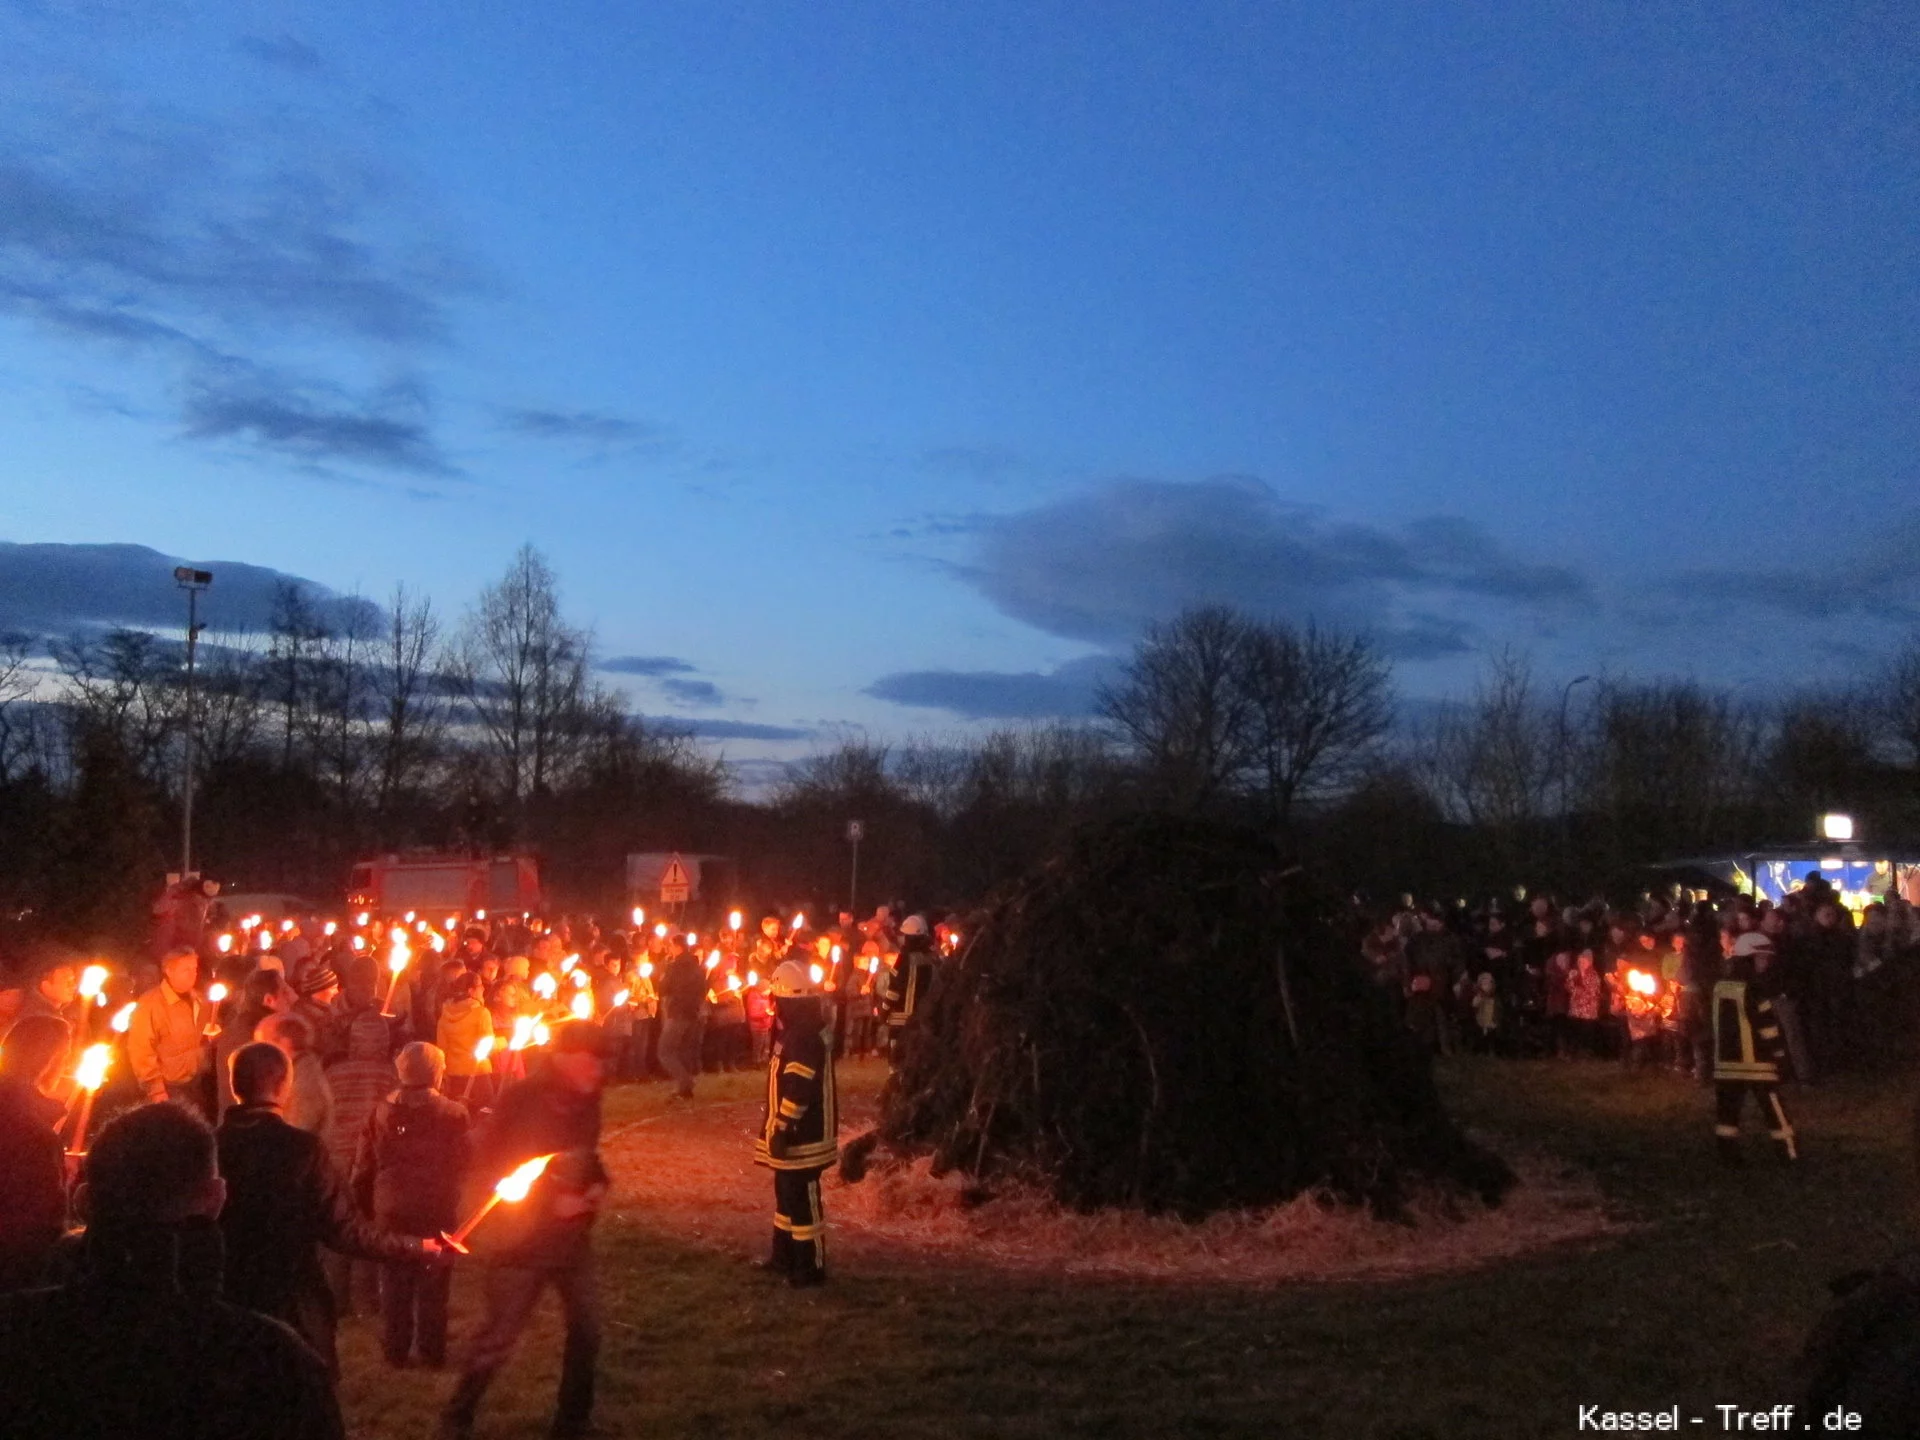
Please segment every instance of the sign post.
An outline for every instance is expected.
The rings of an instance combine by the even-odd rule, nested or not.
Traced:
[[[859,846],[864,834],[863,822],[854,818],[847,823],[846,835],[851,847],[852,854],[848,912],[858,919],[857,896]]]

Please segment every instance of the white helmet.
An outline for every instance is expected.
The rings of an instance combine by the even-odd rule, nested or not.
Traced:
[[[923,915],[915,914],[908,917],[901,925],[900,933],[904,936],[925,936],[928,932],[928,923]]]
[[[806,965],[794,960],[786,960],[776,967],[770,978],[769,986],[771,995],[775,998],[788,998],[816,994],[817,990]]]

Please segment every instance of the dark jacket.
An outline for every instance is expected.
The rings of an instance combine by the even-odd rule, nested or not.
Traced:
[[[287,1326],[218,1298],[218,1244],[187,1244],[183,1227],[87,1237],[78,1278],[61,1288],[0,1297],[0,1376],[7,1377],[5,1401],[0,1406],[0,1440],[338,1440],[344,1432],[338,1405],[323,1363]],[[216,1256],[210,1273],[197,1277],[182,1273],[181,1254]],[[189,1222],[212,1232],[211,1222]]]
[[[380,1261],[420,1258],[418,1241],[379,1230],[353,1209],[346,1178],[333,1163],[321,1137],[288,1125],[275,1108],[244,1105],[229,1110],[217,1132],[220,1171],[227,1181],[229,1198],[218,1220],[226,1249],[225,1295],[229,1300],[291,1324],[334,1370],[334,1302],[319,1261],[318,1246],[323,1244],[343,1254]]]
[[[703,1014],[708,983],[706,972],[698,956],[689,951],[669,959],[663,969],[659,989],[662,1021],[687,1021],[700,1019]]]
[[[64,1145],[55,1128],[64,1115],[63,1107],[28,1084],[0,1083],[0,1292],[41,1284],[45,1262],[62,1234],[66,1217]]]
[[[767,1101],[761,1136],[756,1145],[756,1163],[777,1170],[818,1170],[837,1161],[837,1094],[832,1055],[823,1033],[828,1022],[822,999],[810,995],[775,1001],[777,1033],[769,1061]]]
[[[471,1159],[471,1123],[468,1108],[424,1087],[405,1087],[377,1102],[363,1133],[353,1169],[353,1188],[362,1208],[387,1229],[406,1235],[431,1236],[458,1226],[461,1194]]]
[[[565,1217],[554,1213],[555,1202],[563,1195],[577,1195],[609,1179],[597,1150],[601,1121],[601,1095],[572,1092],[543,1071],[504,1090],[476,1142],[473,1177],[481,1193],[524,1162],[545,1155],[555,1156],[524,1202],[500,1205],[475,1233],[476,1250],[497,1265],[541,1269],[567,1269],[588,1259],[593,1212]]]

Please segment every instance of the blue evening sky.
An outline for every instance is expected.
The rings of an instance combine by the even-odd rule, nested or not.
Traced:
[[[1410,694],[1445,694],[1503,644],[1527,649],[1547,677],[1593,670],[1816,678],[1864,665],[1920,618],[1916,238],[1920,236],[1920,43],[1910,7],[1895,5],[1018,3],[196,4],[0,0],[0,542],[0,621],[27,580],[82,554],[15,547],[120,543],[205,562],[245,562],[379,598],[398,580],[430,592],[451,620],[526,540],[550,556],[575,614],[646,712],[697,721],[735,756],[799,754],[838,724],[890,735],[1083,709],[1092,683],[1144,624],[1199,599],[1370,630],[1397,656]]]

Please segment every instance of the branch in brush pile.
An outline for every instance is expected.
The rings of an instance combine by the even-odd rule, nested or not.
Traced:
[[[975,1185],[1006,1177],[1032,1182],[1072,1209],[1124,1206],[1191,1217],[1277,1203],[1314,1188],[1394,1215],[1416,1186],[1470,1192],[1495,1201],[1513,1181],[1506,1164],[1468,1141],[1444,1112],[1428,1066],[1359,969],[1357,939],[1263,835],[1192,817],[1137,815],[1080,830],[1042,869],[996,896],[972,930],[967,950],[939,968],[884,1097],[878,1129],[846,1146],[841,1172],[855,1180],[883,1149],[896,1160],[929,1154],[936,1174],[960,1169]]]

